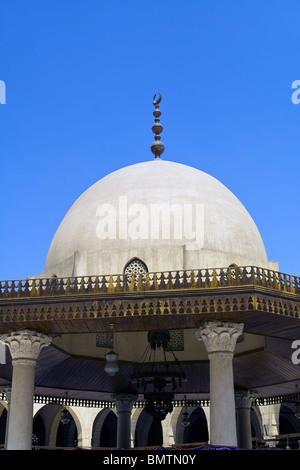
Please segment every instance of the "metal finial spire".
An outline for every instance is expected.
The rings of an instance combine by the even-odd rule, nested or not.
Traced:
[[[160,158],[161,154],[163,153],[165,148],[163,143],[159,140],[161,139],[160,135],[163,130],[163,126],[161,125],[159,117],[161,116],[161,112],[159,109],[159,103],[161,102],[162,96],[160,92],[157,100],[155,99],[157,95],[154,95],[153,100],[153,104],[155,107],[155,111],[154,109],[153,114],[155,118],[155,124],[153,124],[152,129],[152,130],[155,135],[155,141],[152,143],[151,148],[152,153],[155,155],[155,158]]]

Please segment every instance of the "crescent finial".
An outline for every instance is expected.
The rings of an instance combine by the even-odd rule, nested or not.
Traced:
[[[161,102],[162,96],[160,92],[159,95],[159,96],[157,100],[155,100],[156,96],[156,94],[154,95],[153,100],[153,105],[156,106]]]

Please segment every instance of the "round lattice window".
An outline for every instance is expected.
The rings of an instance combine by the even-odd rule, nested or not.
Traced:
[[[146,264],[141,261],[140,259],[136,258],[132,260],[125,266],[124,273],[125,274],[130,275],[134,274],[135,275],[147,273],[148,271]]]

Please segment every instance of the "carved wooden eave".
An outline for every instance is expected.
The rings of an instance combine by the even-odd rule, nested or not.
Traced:
[[[227,268],[142,274],[138,277],[121,275],[75,277],[71,278],[31,279],[23,281],[2,281],[0,291],[0,333],[27,328],[49,334],[78,333],[87,333],[107,331],[111,321],[114,321],[116,331],[138,331],[167,328],[194,328],[207,319],[219,319],[239,321],[245,324],[244,331],[266,335],[275,335],[282,338],[299,339],[300,315],[300,281],[298,277],[256,267],[233,267]]]

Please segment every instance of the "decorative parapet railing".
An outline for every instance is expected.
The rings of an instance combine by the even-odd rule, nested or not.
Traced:
[[[46,396],[40,395],[34,395],[34,403],[41,404],[54,404],[64,406],[69,406],[97,408],[114,408],[115,405],[114,401],[83,398],[58,397],[50,395]],[[257,406],[266,406],[284,403],[290,403],[294,404],[299,402],[299,396],[296,392],[292,394],[255,398],[253,404]],[[196,399],[172,400],[173,407],[187,407],[210,406],[210,400],[207,398],[203,399]],[[134,404],[134,408],[144,408],[146,401],[144,400],[137,400]],[[6,391],[2,391],[0,386],[0,401],[7,401]],[[7,385],[2,387],[8,387]]]
[[[239,286],[260,286],[290,294],[300,294],[300,277],[258,267],[235,267],[172,271],[152,273],[145,273],[137,275],[131,274],[83,276],[58,278],[16,280],[6,281],[0,281],[0,299],[79,295],[86,294],[111,294],[131,292],[176,290],[185,289],[204,289]]]

